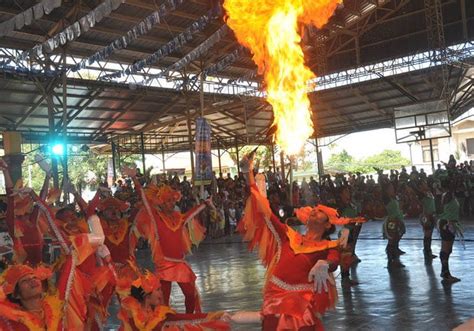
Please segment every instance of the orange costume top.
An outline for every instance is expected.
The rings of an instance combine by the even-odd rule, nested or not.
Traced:
[[[25,309],[19,304],[9,301],[6,296],[14,293],[17,284],[24,276],[32,275],[42,281],[51,277],[52,271],[46,267],[40,266],[34,269],[26,265],[19,264],[10,266],[1,276],[2,280],[0,291],[0,330],[5,331],[26,331],[30,330],[47,331],[57,331],[62,330],[62,314],[64,306],[64,301],[60,300],[59,296],[50,294],[46,295],[42,301],[42,314],[39,316]]]
[[[195,281],[196,277],[190,268],[184,260],[185,255],[191,251],[192,244],[197,244],[204,238],[205,228],[194,218],[199,212],[205,208],[205,205],[201,205],[194,208],[185,214],[174,211],[171,215],[167,215],[155,208],[151,208],[149,213],[145,207],[140,210],[137,215],[137,226],[140,233],[148,240],[152,247],[153,259],[157,268],[157,273],[160,279],[167,281],[173,281],[186,283]],[[154,244],[159,246],[159,252],[153,248]]]
[[[60,267],[60,277],[57,284],[60,294],[59,298],[65,302],[62,319],[64,327],[69,330],[100,329],[96,322],[105,318],[107,305],[105,302],[109,300],[115,283],[114,270],[108,266],[100,266],[96,253],[97,247],[92,246],[88,239],[89,232],[87,222],[81,221],[76,229],[79,233],[72,232],[62,223],[58,224],[54,218],[54,214],[44,202],[39,199],[38,204],[46,218],[53,234],[61,246],[66,260]]]
[[[28,331],[32,330],[39,331],[57,331],[62,330],[61,323],[62,310],[63,302],[56,296],[47,296],[44,300],[43,304],[44,320],[39,319],[36,315],[25,310],[20,306],[5,300],[0,301],[0,330],[5,331]]]
[[[120,219],[115,226],[110,226],[108,222],[101,218],[101,223],[104,231],[105,237],[105,244],[108,248],[113,262],[118,264],[125,265],[130,258],[133,253],[135,247],[131,247],[131,243],[136,241],[131,240],[130,236],[134,234],[131,233],[131,225],[127,219]]]
[[[334,308],[337,298],[337,292],[334,285],[328,283],[329,291],[320,293],[314,291],[314,284],[308,281],[308,276],[313,266],[320,260],[325,260],[330,264],[330,273],[337,268],[339,261],[338,242],[329,240],[315,241],[305,241],[302,235],[281,222],[271,211],[268,200],[260,194],[257,188],[254,184],[251,188],[251,194],[247,201],[244,218],[239,224],[239,231],[244,235],[244,240],[249,241],[249,250],[258,247],[261,260],[267,268],[267,274],[264,292],[263,315],[279,315],[277,330],[297,330],[306,326],[320,325],[319,317],[328,309]]]

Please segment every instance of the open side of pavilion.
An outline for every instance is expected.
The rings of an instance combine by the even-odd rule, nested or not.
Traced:
[[[69,37],[70,28],[95,11],[102,1],[91,0],[79,2],[62,1],[62,5],[29,24],[0,36],[0,129],[19,132],[24,143],[48,143],[52,137],[67,137],[67,142],[92,145],[100,151],[120,155],[171,152],[193,150],[195,120],[203,114],[212,126],[212,148],[227,150],[250,144],[272,144],[266,133],[273,121],[271,106],[264,99],[264,87],[248,52],[241,48],[221,18],[215,16],[211,2],[203,0],[170,0],[162,1],[128,0],[106,14],[85,32]],[[318,75],[315,91],[310,94],[316,138],[394,126],[393,111],[396,107],[442,99],[448,101],[451,121],[472,107],[474,48],[474,4],[464,0],[346,0],[321,31],[306,25],[303,45],[308,66]],[[32,0],[3,2],[0,6],[0,23],[12,20],[36,3]],[[176,42],[174,48],[164,53],[157,52],[194,26],[199,27],[190,38]],[[127,34],[155,13],[161,19],[137,35]],[[66,37],[66,42],[45,52],[48,41]],[[127,35],[128,44],[115,47]]]

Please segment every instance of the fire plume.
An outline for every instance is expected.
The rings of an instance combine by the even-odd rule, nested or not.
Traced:
[[[310,111],[310,101],[307,94],[309,81],[315,77],[314,73],[305,66],[304,54],[301,45],[300,23],[311,24],[321,28],[333,14],[337,6],[343,0],[225,0],[224,5],[227,15],[227,24],[234,32],[239,42],[250,50],[253,56],[253,61],[257,64],[259,74],[263,74],[264,78],[268,102],[272,105],[274,114],[274,123],[278,128],[275,136],[277,144],[289,155],[297,154],[314,131]]]

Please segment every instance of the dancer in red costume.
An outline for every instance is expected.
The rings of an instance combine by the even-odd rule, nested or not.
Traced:
[[[28,188],[23,188],[20,179],[14,187],[8,168],[8,166],[4,160],[0,160],[0,169],[4,173],[7,197],[7,205],[6,220],[10,237],[12,238],[14,245],[14,260],[18,263],[25,263],[34,266],[42,262],[42,255],[44,243],[43,237],[44,227],[37,207],[36,209],[28,192],[32,190]],[[50,170],[48,164],[42,162],[41,164],[46,174],[43,186],[40,195],[45,199],[48,192],[48,188],[50,177]]]
[[[353,219],[339,218],[336,210],[322,205],[315,207],[304,207],[296,210],[297,217],[306,227],[307,231],[305,235],[301,235],[290,227],[282,223],[271,211],[268,200],[264,199],[255,184],[253,173],[253,159],[244,158],[241,169],[248,169],[250,189],[250,196],[247,201],[244,217],[239,225],[239,231],[244,235],[244,240],[248,240],[250,250],[259,247],[260,257],[267,268],[267,277],[264,290],[264,299],[263,308],[260,315],[263,320],[263,330],[322,330],[323,326],[320,319],[326,310],[334,307],[337,299],[337,293],[332,274],[339,264],[339,245],[344,246],[347,242],[348,231],[344,231],[339,241],[331,241],[328,236],[335,231],[335,224],[343,225],[353,222],[364,222],[359,218]],[[252,321],[252,315],[248,313],[239,313],[232,317],[235,322]],[[260,319],[259,314],[254,314],[254,319]]]
[[[101,301],[94,300],[92,292],[96,293],[107,286],[113,275],[110,269],[100,269],[94,264],[85,263],[89,258],[97,253],[104,261],[108,259],[109,253],[103,244],[104,238],[99,219],[95,216],[91,216],[88,221],[91,232],[81,232],[81,228],[73,223],[74,227],[65,227],[61,228],[57,226],[53,213],[47,203],[30,191],[30,195],[46,218],[51,232],[63,250],[65,261],[60,269],[57,284],[57,294],[44,297],[41,281],[51,277],[51,272],[47,273],[44,268],[33,269],[24,265],[13,266],[8,269],[4,277],[3,292],[7,297],[0,305],[4,318],[0,323],[7,325],[2,330],[100,330],[99,312],[104,309],[97,308]],[[68,214],[63,210],[63,216]]]
[[[120,330],[125,331],[132,331],[147,330],[151,331],[160,330],[178,331],[183,330],[207,331],[216,330],[230,330],[229,324],[222,319],[228,319],[227,314],[220,312],[216,313],[178,314],[165,304],[161,287],[161,282],[157,276],[147,271],[142,275],[137,268],[132,265],[130,269],[137,271],[133,274],[127,275],[118,279],[118,291],[121,296],[121,309],[119,313],[119,318],[123,324]]]
[[[69,330],[99,330],[105,321],[107,314],[107,307],[115,282],[115,271],[110,263],[110,253],[104,243],[104,234],[98,217],[91,212],[87,217],[87,223],[83,220],[78,218],[73,210],[66,208],[60,209],[55,215],[48,205],[38,197],[33,195],[35,200],[46,219],[56,240],[61,246],[64,262],[60,267],[60,272],[61,277],[57,284],[60,294],[60,299],[67,303],[63,309],[62,324]]]
[[[60,299],[60,295],[46,292],[43,286],[43,282],[52,276],[52,270],[41,266],[34,268],[22,264],[10,266],[1,276],[2,280],[2,287],[0,290],[0,330],[5,331],[26,331],[30,330],[41,331],[56,331],[63,330],[62,317],[62,309],[64,306],[64,301]]]
[[[169,305],[172,282],[177,282],[183,292],[185,299],[186,313],[200,312],[200,304],[198,292],[195,284],[196,276],[185,260],[185,255],[189,253],[193,244],[197,245],[204,237],[205,229],[194,217],[202,211],[210,201],[195,207],[185,214],[175,211],[175,205],[181,199],[181,194],[168,186],[163,186],[159,188],[152,186],[143,191],[140,187],[138,181],[134,180],[137,190],[141,195],[143,206],[138,213],[136,219],[137,227],[142,236],[147,239],[151,247],[153,259],[158,277],[160,278],[165,304]],[[133,177],[134,173],[128,173]]]

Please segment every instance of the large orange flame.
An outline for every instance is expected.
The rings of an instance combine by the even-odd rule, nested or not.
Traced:
[[[323,26],[333,14],[337,6],[343,0],[225,0],[224,4],[227,14],[227,23],[234,32],[239,42],[252,51],[254,61],[258,67],[259,74],[264,74],[268,102],[273,106],[274,122],[277,126],[276,143],[289,155],[297,154],[302,148],[305,142],[313,133],[309,99],[307,95],[309,81],[315,77],[314,73],[305,66],[304,55],[301,45],[301,37],[297,23],[312,24],[319,28]]]

